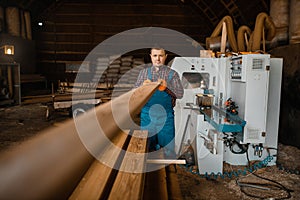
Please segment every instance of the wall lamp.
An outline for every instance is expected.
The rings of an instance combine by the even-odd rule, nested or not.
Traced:
[[[12,45],[3,45],[5,46],[1,46],[0,49],[4,49],[4,54],[7,55],[14,55],[14,46]]]

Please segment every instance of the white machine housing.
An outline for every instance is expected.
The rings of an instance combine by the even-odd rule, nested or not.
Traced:
[[[193,139],[196,135],[196,133],[191,133],[189,129],[187,128],[188,124],[188,117],[190,114],[190,109],[186,109],[188,104],[196,105],[196,94],[200,93],[204,93],[204,90],[209,88],[211,91],[213,90],[215,94],[215,103],[219,103],[219,96],[221,92],[223,96],[222,99],[227,99],[227,93],[225,92],[230,90],[229,80],[229,71],[225,68],[229,65],[229,60],[225,58],[210,58],[188,57],[175,57],[171,67],[176,71],[177,71],[182,81],[184,89],[184,95],[182,99],[177,100],[175,108],[175,128],[176,132],[175,137],[175,149],[178,154],[183,140],[182,136],[184,134],[187,136],[185,142],[189,139]],[[188,75],[195,75],[191,79],[195,78],[197,82],[189,80]],[[197,80],[198,76],[201,80]],[[201,81],[205,82],[201,85]]]
[[[178,57],[174,58],[171,68],[178,72],[184,87],[184,94],[183,98],[177,100],[175,108],[175,147],[176,153],[180,155],[182,150],[182,146],[186,144],[188,140],[192,141],[196,150],[195,154],[200,174],[222,172],[223,165],[223,161],[235,165],[246,165],[248,161],[245,153],[237,153],[231,150],[233,148],[223,144],[228,140],[233,140],[240,145],[248,145],[247,152],[250,160],[262,160],[267,157],[269,148],[277,148],[280,101],[282,62],[282,58],[270,58],[270,54],[248,54],[231,57],[215,58],[185,57]],[[196,103],[196,93],[210,93],[214,97],[213,105],[224,111],[224,103],[228,98],[232,98],[238,106],[238,116],[246,122],[246,124],[241,132],[237,133],[228,133],[220,132],[210,123],[205,118],[199,107]],[[225,124],[229,122],[222,122],[220,115],[217,113],[211,116],[215,120],[220,116],[219,122]],[[274,158],[270,165],[275,164],[276,158]],[[271,153],[277,153],[271,149]]]
[[[230,77],[231,79],[231,91],[232,91],[230,95],[235,102],[239,105],[239,116],[244,119],[247,123],[244,130],[243,138],[241,138],[243,143],[264,143],[265,141],[267,118],[267,114],[269,83],[270,59],[270,54],[249,54],[248,55],[244,55],[233,57],[231,63],[232,64]]]

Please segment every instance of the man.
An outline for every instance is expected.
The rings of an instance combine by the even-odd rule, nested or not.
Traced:
[[[173,107],[175,106],[175,102],[177,98],[182,98],[183,94],[183,89],[178,73],[169,67],[165,65],[165,61],[167,57],[165,50],[161,48],[152,48],[150,54],[152,65],[140,71],[135,87],[152,82],[158,82],[162,83],[142,109],[141,114],[141,129],[148,130],[149,136],[149,151],[154,151],[158,150],[164,146],[164,150],[165,156],[175,156],[174,145],[175,128],[174,123],[174,112]]]

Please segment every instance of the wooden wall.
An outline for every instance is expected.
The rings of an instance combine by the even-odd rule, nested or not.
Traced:
[[[60,1],[51,7],[43,14],[39,20],[43,21],[45,25],[35,30],[37,46],[37,58],[38,62],[37,67],[39,72],[48,75],[49,79],[63,78],[64,64],[75,61],[83,61],[89,52],[97,45],[106,39],[116,34],[126,30],[142,27],[160,27],[172,29],[188,35],[198,42],[205,41],[205,37],[210,34],[202,29],[204,22],[202,18],[190,7],[179,3],[175,0],[164,0],[160,1],[156,0],[148,1],[100,1],[70,0],[68,1]]]

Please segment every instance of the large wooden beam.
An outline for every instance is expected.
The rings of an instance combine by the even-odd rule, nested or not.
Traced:
[[[137,114],[159,85],[158,83],[151,83],[126,93],[115,99],[91,110],[87,114],[80,116],[73,121],[72,119],[67,121],[61,126],[52,128],[44,131],[36,136],[13,149],[11,149],[0,156],[0,197],[4,199],[66,199],[71,194],[83,175],[90,166],[94,159],[90,152],[100,154],[107,144],[107,138],[111,140],[120,132],[122,126],[128,126],[131,122],[131,116]]]

